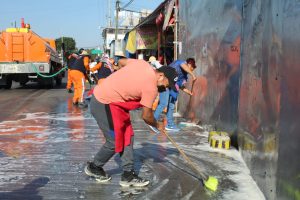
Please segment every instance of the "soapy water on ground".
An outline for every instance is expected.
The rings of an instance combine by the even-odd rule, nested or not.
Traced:
[[[14,121],[4,121],[0,123],[0,167],[0,194],[11,195],[23,191],[23,196],[34,197],[40,196],[46,198],[58,199],[67,198],[72,199],[76,198],[83,199],[166,199],[250,199],[264,199],[263,195],[252,178],[248,169],[238,151],[234,149],[226,150],[212,149],[207,142],[208,133],[204,126],[194,125],[187,125],[178,133],[169,132],[171,136],[199,168],[210,175],[217,177],[219,181],[219,187],[217,192],[207,191],[202,185],[198,175],[190,168],[176,149],[164,135],[152,133],[139,117],[140,113],[133,114],[132,119],[135,130],[135,169],[141,176],[151,180],[150,186],[143,188],[121,188],[118,183],[122,172],[120,165],[121,161],[118,155],[114,157],[103,167],[112,177],[112,181],[106,184],[100,184],[92,178],[86,176],[83,171],[86,161],[91,160],[104,142],[104,139],[95,121],[88,111],[72,113],[24,113],[21,118]],[[42,177],[42,184],[38,181]]]

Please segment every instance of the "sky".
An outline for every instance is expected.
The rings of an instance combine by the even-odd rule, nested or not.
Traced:
[[[102,45],[103,41],[101,34],[101,27],[107,26],[108,22],[107,18],[109,9],[108,2],[111,1],[111,8],[114,9],[116,0],[37,0],[6,0],[1,2],[0,23],[0,31],[12,26],[16,22],[18,28],[21,23],[21,18],[25,18],[25,23],[29,23],[32,30],[42,37],[55,39],[63,36],[67,37],[71,37],[75,39],[77,48],[94,48]],[[126,9],[138,11],[145,9],[153,10],[165,0],[134,0]],[[131,0],[121,0],[120,3],[121,8]],[[114,10],[111,11],[112,18],[114,18]]]

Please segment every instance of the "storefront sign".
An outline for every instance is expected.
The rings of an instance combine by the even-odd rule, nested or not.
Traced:
[[[139,28],[137,29],[136,38],[137,49],[157,49],[157,30],[155,26],[148,26],[150,27],[145,27]]]

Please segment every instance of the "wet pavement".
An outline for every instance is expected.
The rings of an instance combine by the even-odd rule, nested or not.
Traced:
[[[169,132],[171,136],[199,168],[210,175],[217,177],[219,181],[219,189],[215,192],[207,191],[203,187],[198,175],[193,172],[176,149],[164,135],[152,133],[140,117],[140,111],[132,111],[132,119],[135,132],[135,169],[141,176],[151,180],[150,186],[143,188],[121,188],[119,184],[121,172],[119,155],[114,156],[103,168],[112,176],[112,181],[102,184],[84,174],[83,170],[87,160],[91,160],[103,143],[104,139],[88,109],[82,110],[72,105],[72,95],[66,93],[66,89],[58,88],[49,90],[32,87],[16,88],[9,90],[0,90],[0,199],[134,199],[245,199],[254,200],[264,199],[263,195],[251,177],[249,171],[239,153],[236,149],[224,150],[211,149],[208,144],[208,126],[182,127],[182,131],[175,133]],[[185,120],[179,117],[176,122]]]

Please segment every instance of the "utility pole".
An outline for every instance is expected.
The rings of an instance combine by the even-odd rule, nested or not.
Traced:
[[[111,18],[111,0],[108,0],[108,27],[112,27]]]
[[[61,52],[62,62],[62,66],[64,66],[64,55],[65,49],[64,38],[62,35],[61,42]]]
[[[178,24],[178,7],[176,3],[176,0],[175,2],[174,8],[175,22],[174,38],[174,60],[177,60],[178,58],[178,48],[179,44],[178,37],[178,27],[179,29]]]
[[[120,1],[118,0],[116,0],[116,11],[115,26],[116,24],[115,31],[115,50],[116,48],[117,43],[118,29],[118,25],[119,15],[118,17],[120,9],[119,5]]]

